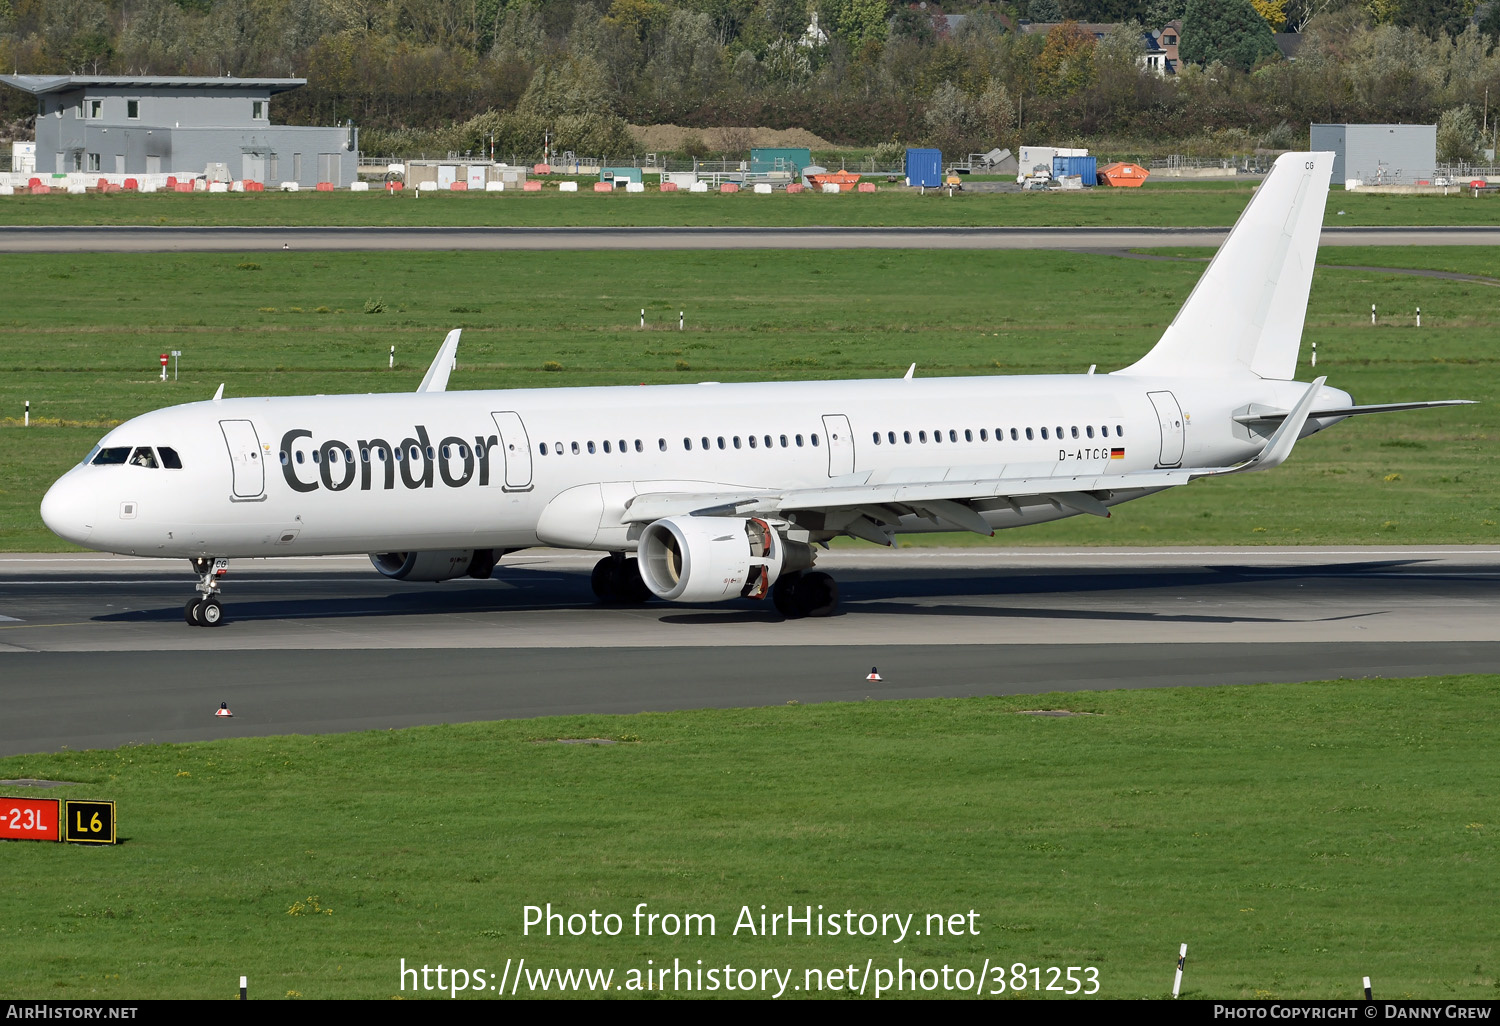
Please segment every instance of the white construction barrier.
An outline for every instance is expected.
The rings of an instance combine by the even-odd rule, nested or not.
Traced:
[[[702,181],[698,181],[690,184],[688,191],[695,193],[705,193],[709,191],[709,186],[707,182]]]
[[[629,193],[640,193],[645,191],[645,186],[643,182],[630,181],[626,183],[626,191]]]
[[[8,184],[0,184],[0,196],[7,196],[15,194],[15,188]]]
[[[505,183],[502,181],[490,181],[485,183],[485,192],[501,192],[505,191]]]
[[[245,185],[243,180],[237,180],[229,184],[230,191],[240,193],[245,192]]]
[[[773,193],[773,187],[768,183],[756,183],[753,189],[754,193],[760,195],[767,195]]]
[[[282,192],[295,192],[299,191],[299,183],[292,181],[282,181],[279,187]]]
[[[81,183],[76,183],[70,182],[67,187],[68,194],[82,195],[87,192],[86,186]]]
[[[159,191],[158,184],[154,181],[141,181],[139,188],[140,193],[155,193]]]
[[[429,192],[438,190],[438,183],[434,180],[429,179],[418,183],[416,187],[419,192]]]
[[[220,182],[213,182],[208,185],[208,192],[213,193],[226,193],[230,191],[228,183]],[[234,184],[240,184],[242,189],[242,184],[238,182]]]
[[[351,184],[349,188],[351,192],[366,192],[370,191],[370,186],[368,182],[358,181]]]
[[[821,186],[821,191],[826,194],[838,194],[841,190],[839,184],[835,183],[823,183]]]
[[[559,191],[564,192],[578,192],[578,183],[575,181],[565,181],[560,183],[559,184]]]

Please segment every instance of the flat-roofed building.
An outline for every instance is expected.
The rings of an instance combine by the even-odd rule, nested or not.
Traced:
[[[305,84],[306,79],[280,79],[39,75],[0,75],[0,82],[37,96],[36,171],[40,174],[86,173],[115,174],[205,174],[212,165],[223,165],[231,178],[273,183],[292,180],[307,188],[325,182],[344,187],[357,180],[358,132],[354,127],[309,127],[271,124],[272,100],[277,95]]]

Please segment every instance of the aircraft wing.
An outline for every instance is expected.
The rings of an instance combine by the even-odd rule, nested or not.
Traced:
[[[449,332],[417,390],[419,392],[445,392],[456,358],[456,353],[462,329],[454,329]]]
[[[973,505],[983,501],[991,509],[996,501],[1018,511],[1021,507],[1049,504],[1059,509],[1109,518],[1108,500],[1118,491],[1154,490],[1182,485],[1201,477],[1268,469],[1285,462],[1297,440],[1325,377],[1314,381],[1255,458],[1228,467],[1139,470],[1116,474],[1047,475],[1030,473],[958,480],[946,479],[947,467],[905,472],[905,480],[870,483],[846,478],[809,488],[708,492],[666,492],[641,494],[627,506],[623,518],[625,523],[650,522],[669,516],[784,516],[800,513],[821,513],[825,528],[884,544],[891,544],[892,528],[905,515],[918,515],[957,529],[993,536],[994,530]]]

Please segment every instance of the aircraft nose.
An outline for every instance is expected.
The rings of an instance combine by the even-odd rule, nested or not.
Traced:
[[[92,502],[89,490],[74,474],[68,474],[56,482],[48,491],[42,501],[40,511],[44,523],[52,532],[65,540],[83,546],[95,528],[96,504]]]

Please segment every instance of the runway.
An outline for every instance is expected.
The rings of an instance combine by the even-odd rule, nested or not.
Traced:
[[[453,250],[472,251],[502,250],[797,249],[905,248],[926,249],[1117,249],[1181,246],[1218,247],[1227,235],[1229,228],[1024,228],[822,227],[766,228],[665,227],[631,228],[563,227],[533,228],[501,227],[109,227],[65,226],[57,227],[0,227],[0,251],[19,253],[102,252],[192,252]],[[1423,245],[1500,246],[1500,226],[1331,228],[1322,230],[1321,246]]]
[[[829,701],[1490,672],[1500,669],[1500,547],[1429,548],[996,550],[834,549],[818,561],[841,582],[841,615],[825,620],[782,621],[770,606],[748,601],[710,606],[598,607],[587,586],[593,556],[538,550],[508,555],[491,580],[413,586],[380,578],[362,557],[235,562],[223,587],[229,622],[219,629],[188,628],[180,614],[192,584],[185,563],[82,555],[0,555],[0,754],[296,732],[327,732],[497,718]],[[234,719],[213,718],[220,701],[230,703]],[[864,680],[877,665],[884,681]]]

